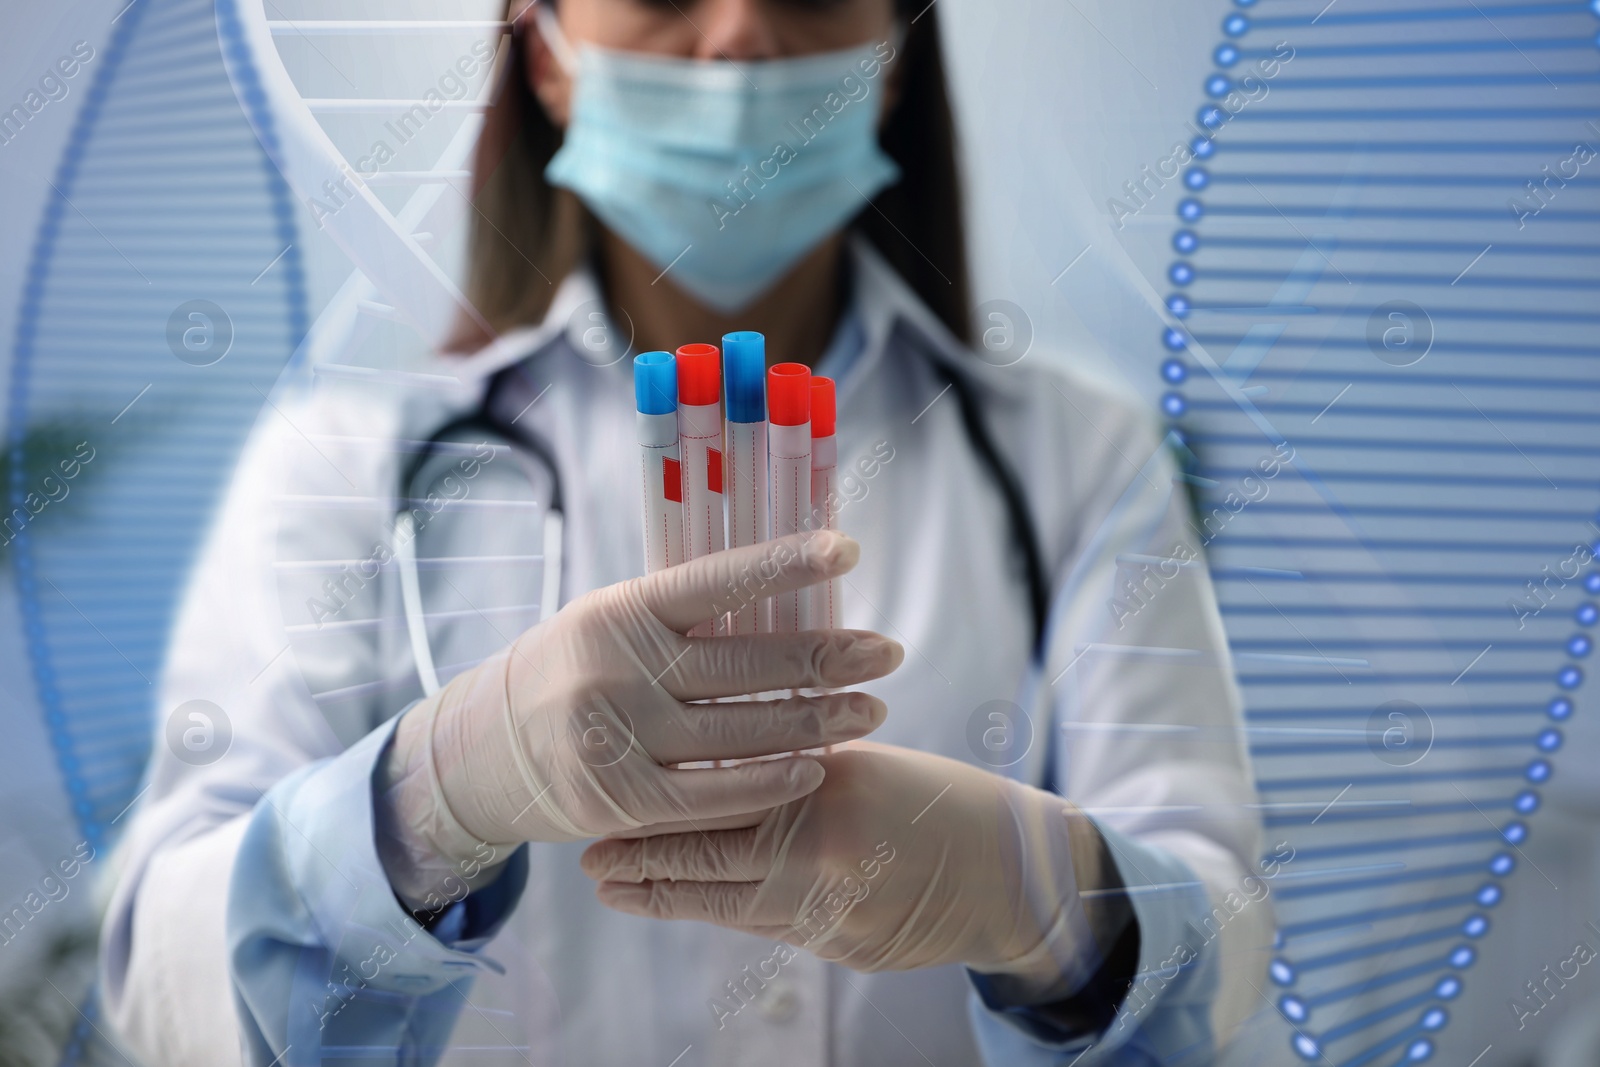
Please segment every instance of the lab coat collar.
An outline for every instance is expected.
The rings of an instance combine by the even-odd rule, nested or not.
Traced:
[[[842,404],[880,360],[898,328],[909,328],[919,339],[918,349],[949,368],[1004,393],[1023,388],[1015,375],[996,375],[996,369],[974,357],[865,238],[851,234],[847,248],[851,259],[852,301],[863,331],[864,350],[838,387]],[[435,356],[432,371],[458,380],[463,387],[480,389],[495,373],[540,352],[562,337],[575,349],[580,349],[588,318],[576,314],[586,303],[601,307],[602,295],[591,268],[585,264],[574,269],[561,283],[542,322],[510,330],[469,356]]]
[[[850,248],[853,256],[855,301],[865,330],[866,347],[849,382],[840,382],[841,404],[894,341],[897,330],[909,331],[918,351],[962,378],[995,394],[1014,399],[1024,399],[1030,393],[1029,375],[1017,374],[1014,369],[992,365],[977,356],[930,309],[903,278],[863,236],[852,235]]]

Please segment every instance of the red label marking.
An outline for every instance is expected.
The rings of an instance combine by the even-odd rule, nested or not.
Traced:
[[[663,494],[667,500],[681,504],[683,500],[681,467],[679,461],[671,458],[663,457]]]
[[[723,493],[723,455],[719,450],[712,448],[707,448],[707,483],[710,491],[719,494]]]

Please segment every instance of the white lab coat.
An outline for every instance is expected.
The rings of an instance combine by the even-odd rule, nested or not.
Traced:
[[[885,631],[908,648],[898,673],[869,687],[891,710],[874,739],[974,761],[989,701],[1017,700],[1028,708],[1035,739],[1013,775],[1056,787],[1120,841],[1119,864],[1135,893],[1145,973],[1162,968],[1177,934],[1235,890],[1261,854],[1260,830],[1224,637],[1204,566],[1169,566],[1176,578],[1151,578],[1150,562],[1195,548],[1172,465],[1139,407],[1036,355],[999,369],[962,350],[883,262],[856,245],[854,310],[865,344],[838,386],[841,472],[885,441],[894,455],[843,510],[840,525],[863,544],[862,562],[843,585],[844,625]],[[629,365],[589,366],[562,339],[572,310],[596,295],[581,271],[561,285],[545,326],[511,334],[476,356],[427,368],[463,383],[450,389],[433,379],[335,380],[282,391],[261,414],[191,582],[172,641],[159,713],[200,698],[222,707],[233,737],[225,757],[204,767],[178,759],[158,736],[147,792],[118,853],[118,879],[103,938],[103,994],[111,1023],[151,1067],[240,1062],[242,994],[229,960],[229,900],[247,912],[259,872],[238,863],[253,821],[282,819],[285,847],[319,855],[333,874],[314,885],[291,884],[290,908],[320,931],[317,896],[372,873],[363,843],[340,838],[362,824],[331,800],[284,800],[285,776],[327,774],[417,695],[393,568],[345,587],[348,604],[318,629],[311,607],[337,560],[355,564],[388,539],[406,440],[424,440],[451,417],[475,409],[489,374],[530,354],[529,379],[550,387],[520,419],[553,449],[565,492],[564,600],[641,572],[637,461]],[[483,955],[505,967],[503,976],[480,967],[445,1061],[472,1058],[465,1046],[518,1046],[530,1063],[863,1065],[978,1062],[974,1020],[1022,1049],[1043,1048],[978,1006],[960,967],[861,976],[800,954],[756,1001],[720,1028],[707,1002],[773,949],[763,940],[701,924],[657,922],[607,911],[577,866],[578,845],[532,845],[526,893]],[[972,374],[988,426],[1024,484],[1055,595],[1045,668],[1029,674],[1030,618],[1004,510],[928,360],[949,360]],[[1218,1037],[1256,1008],[1271,912],[1265,903],[1231,914],[1207,946],[1203,989],[1164,976],[1146,987],[1158,1001],[1196,1003]],[[520,571],[457,575],[462,594],[516,604]],[[1100,1040],[1085,1065],[1112,1058],[1120,1038]],[[382,886],[360,888],[361,908],[386,895]],[[1171,891],[1188,871],[1204,888]]]

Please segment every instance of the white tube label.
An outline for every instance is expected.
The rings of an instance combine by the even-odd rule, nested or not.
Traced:
[[[836,509],[838,498],[836,490],[837,460],[837,439],[833,436],[812,439],[811,476],[811,508],[808,526],[812,530],[837,529]],[[811,588],[812,606],[809,629],[833,629],[840,625],[839,579],[830,579]]]
[[[646,573],[653,573],[684,561],[681,466],[675,416],[637,414],[636,427],[641,445],[641,487],[643,503],[643,542]]]
[[[728,543],[730,548],[754,545],[771,539],[768,486],[767,424],[763,422],[740,423],[729,421],[725,428],[727,450],[726,459],[727,479],[725,489],[728,517]],[[753,601],[740,600],[738,607],[729,613],[728,632],[733,635],[772,632],[772,602],[764,597]]]
[[[796,426],[769,425],[770,492],[771,496],[771,534],[775,538],[804,531],[811,508],[811,447],[810,424]],[[808,628],[811,598],[808,592],[781,594],[773,599],[773,630],[780,633],[799,632]]]
[[[722,444],[723,421],[719,404],[678,406],[679,443],[684,485],[683,512],[684,550],[687,561],[723,551],[726,545],[724,524],[723,485],[724,478]],[[713,626],[697,626],[691,633],[699,637],[723,631],[725,626],[720,622]]]

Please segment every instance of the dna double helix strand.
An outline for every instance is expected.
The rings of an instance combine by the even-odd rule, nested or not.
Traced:
[[[445,348],[452,333],[468,320],[491,332],[456,284],[472,213],[470,169],[489,105],[500,83],[510,42],[499,2],[386,4],[381,18],[331,17],[353,11],[259,0],[218,0],[218,33],[237,36],[241,47],[224,52],[240,102],[267,100],[270,114],[249,112],[265,150],[326,235],[348,256],[354,270],[314,324],[305,346],[308,373],[352,379],[377,390],[447,389],[457,384],[437,361],[425,371],[406,371],[404,355]],[[385,670],[361,679],[301,675],[324,710],[374,699],[403,707],[420,677],[429,688],[465,670],[559,607],[561,524],[553,487],[539,474],[536,487],[516,462],[497,464],[431,525],[430,540],[453,545],[449,557],[416,556],[421,539],[405,513],[392,541],[407,617],[392,617],[374,597],[329,623],[302,617],[299,608],[357,561],[300,558],[281,544],[277,567],[280,603],[293,605],[289,636],[296,661],[345,662],[337,642],[404,627],[413,637],[414,672]],[[318,441],[334,465],[355,449],[471,454],[478,438],[428,444],[346,436]],[[318,515],[345,509],[381,509],[394,522],[393,500],[351,497],[336,490],[299,492],[285,506]],[[469,594],[441,566],[497,577]],[[408,486],[418,505],[430,484],[422,473],[439,473],[430,459]],[[450,537],[453,523],[475,523],[471,536]]]
[[[470,160],[483,125],[483,112],[494,89],[493,59],[509,42],[497,18],[328,18],[319,4],[316,18],[284,18],[282,6],[267,0],[217,0],[218,34],[234,42],[223,50],[233,84],[267,152],[297,196],[309,206],[319,226],[357,267],[318,319],[308,346],[308,360],[326,374],[351,366],[341,361],[371,336],[374,326],[387,320],[403,324],[430,346],[439,346],[462,319],[482,321],[453,280],[452,247],[458,251],[470,205]],[[431,45],[430,84],[397,77],[403,95],[381,95],[384,68],[423,67]],[[396,63],[407,43],[424,45],[413,64]],[[437,4],[386,4],[390,16],[417,7],[438,11]],[[498,14],[499,4],[480,2],[451,6]]]
[[[142,0],[118,14],[107,43],[86,65],[88,83],[51,185],[24,275],[6,390],[10,468],[6,535],[35,693],[79,834],[103,857],[137,793],[149,753],[155,687],[178,593],[246,431],[309,327],[305,280],[290,190],[263,151],[230,88],[209,0]],[[83,1006],[63,1062],[121,1062],[97,1042],[93,1000]]]
[[[102,855],[138,794],[150,747],[156,685],[178,594],[248,428],[279,387],[314,373],[366,378],[385,375],[341,361],[368,342],[394,350],[394,328],[434,345],[467,308],[450,277],[447,248],[469,211],[463,193],[502,23],[491,19],[291,19],[269,0],[141,0],[117,14],[55,174],[22,289],[8,388],[10,481],[7,537],[37,697],[79,832]],[[449,63],[433,71],[434,93],[411,87],[383,95],[381,55],[351,58],[350,45],[393,49],[396,39],[430,39],[449,36]],[[305,241],[296,218],[313,201],[311,217],[358,265],[313,323],[308,314]],[[115,1058],[96,1037],[92,998],[64,1054],[67,1064]],[[74,463],[78,494],[29,514],[49,488],[36,483],[61,462]],[[358,173],[354,148],[383,134],[412,152]],[[203,723],[207,741],[226,748],[226,721]],[[409,385],[427,375],[386,374]]]
[[[68,495],[58,507],[77,510],[72,522],[57,522],[48,504],[10,542],[36,692],[80,831],[99,852],[137,791],[149,748],[154,687],[177,593],[247,428],[308,328],[304,275],[289,190],[258,144],[229,86],[208,1],[153,0],[128,6],[101,53],[57,170],[25,274],[7,388],[12,475],[7,497],[11,514],[42,494],[42,473],[71,458],[78,441],[93,455],[76,478],[93,490]]]
[[[330,155],[336,180],[350,170],[310,115],[399,117],[418,100],[303,98],[287,78],[274,41],[445,32],[499,38],[500,22],[269,22],[261,2],[241,12],[228,0],[142,0],[119,14],[53,180],[22,293],[8,389],[13,510],[42,495],[28,473],[74,457],[40,452],[41,442],[83,439],[93,454],[84,477],[106,473],[76,522],[47,531],[48,508],[10,540],[35,681],[75,816],[96,849],[136,792],[148,751],[150,702],[177,591],[246,430],[294,355],[331,373],[360,371],[330,357],[360,343],[377,323],[398,319],[437,339],[459,308],[460,293],[422,248],[450,227],[448,190],[466,180],[465,161],[481,125],[479,99],[444,100],[434,136],[445,146],[421,169],[390,168],[367,176],[355,205],[319,220],[336,239],[360,249],[359,267],[311,323],[294,201],[330,196],[302,165],[307,140]],[[400,189],[405,196],[391,213],[372,190]]]
[[[1539,878],[1522,851],[1580,701],[1600,593],[1596,412],[1600,174],[1600,3],[1429,0],[1236,0],[1223,17],[1185,169],[1157,367],[1167,389],[1160,403],[1183,447],[1243,691],[1269,842],[1288,841],[1295,856],[1271,886],[1280,921],[1268,986],[1296,1056],[1341,1067],[1418,1062],[1431,1058],[1513,878]]]

